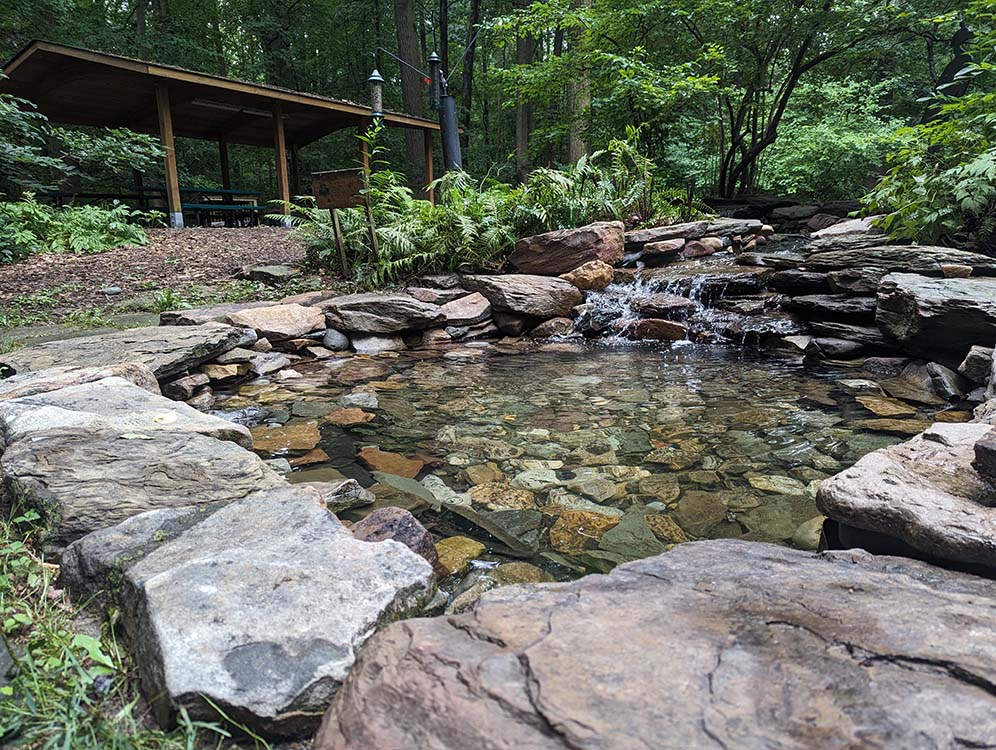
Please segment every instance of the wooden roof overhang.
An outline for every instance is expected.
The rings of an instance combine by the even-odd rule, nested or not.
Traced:
[[[303,146],[340,129],[364,126],[371,118],[372,108],[354,103],[263,85],[38,40],[28,45],[2,68],[6,79],[0,77],[0,90],[30,101],[54,124],[126,128],[139,132],[159,134],[155,86],[165,81],[171,104],[174,135],[239,144],[273,147],[274,140],[272,110],[277,103],[282,108],[287,145]],[[430,131],[440,130],[437,122],[387,111],[383,118],[386,125]]]

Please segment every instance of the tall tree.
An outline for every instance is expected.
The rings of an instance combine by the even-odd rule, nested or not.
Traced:
[[[515,105],[515,165],[517,177],[522,180],[530,169],[531,165],[529,154],[530,139],[534,125],[533,116],[534,112],[533,103],[525,98],[518,98]],[[535,38],[528,28],[520,27],[516,35],[515,47],[516,51],[515,60],[517,66],[528,66],[534,62],[535,48]],[[519,10],[525,9],[528,4],[527,0],[515,0],[515,7]]]
[[[424,83],[423,78],[417,71],[423,69],[423,61],[420,51],[419,33],[416,24],[416,9],[413,0],[394,0],[394,16],[396,31],[398,56],[409,65],[401,65],[402,103],[405,112],[415,116],[423,116],[423,99]],[[417,165],[421,160],[422,148],[421,135],[418,131],[405,130],[405,149],[407,162],[411,165]]]

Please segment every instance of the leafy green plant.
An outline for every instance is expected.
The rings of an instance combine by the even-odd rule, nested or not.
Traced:
[[[957,74],[953,86],[961,92],[954,96],[942,92],[935,97],[935,116],[926,123],[898,130],[886,174],[864,200],[866,214],[885,214],[878,222],[891,236],[926,242],[952,242],[972,238],[983,250],[996,251],[996,88],[996,11],[988,0],[971,0],[963,13],[974,33],[968,48],[972,60]]]
[[[41,521],[37,512],[15,508],[11,514],[0,519],[0,625],[2,636],[12,645],[18,673],[0,697],[0,746],[84,750],[185,750],[217,744],[232,735],[222,723],[195,721],[181,711],[178,729],[168,732],[150,728],[147,711],[139,697],[137,679],[129,659],[107,625],[100,633],[92,625],[84,627],[80,612],[54,582],[59,570],[34,549]]]
[[[338,211],[343,236],[359,283],[379,286],[418,273],[456,269],[475,270],[496,268],[520,237],[552,230],[577,227],[598,220],[621,220],[631,224],[664,223],[694,218],[708,212],[708,208],[682,191],[657,186],[654,163],[637,150],[638,129],[628,129],[626,138],[612,140],[607,147],[563,169],[541,168],[531,171],[522,185],[511,185],[489,177],[478,181],[463,171],[448,172],[432,183],[436,203],[415,198],[404,177],[391,169],[378,142],[379,129],[360,136],[370,149],[372,167],[364,170],[362,195],[370,206],[377,243],[376,253],[371,245],[366,209],[347,209]],[[290,213],[295,235],[305,242],[310,265],[342,273],[329,210],[318,209],[310,198],[299,198]]]
[[[93,205],[71,206],[58,209],[39,202],[30,192],[22,200],[14,202],[0,202],[0,263],[9,263],[31,254],[46,252],[85,254],[99,253],[124,244],[145,245],[149,239],[142,224],[161,221],[161,214],[136,211],[120,204],[107,208]]]

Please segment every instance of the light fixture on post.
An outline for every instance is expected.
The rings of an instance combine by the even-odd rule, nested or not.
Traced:
[[[383,89],[384,79],[377,69],[375,68],[367,80],[371,90],[371,116],[374,120],[383,118]]]

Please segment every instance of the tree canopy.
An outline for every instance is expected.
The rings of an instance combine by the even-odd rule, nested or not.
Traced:
[[[893,152],[893,172],[873,204],[896,203],[890,191],[905,180],[894,166],[910,157],[910,147],[940,169],[970,161],[966,153],[989,153],[985,100],[973,99],[991,73],[991,9],[979,0],[955,11],[943,0],[369,0],[13,0],[0,23],[0,52],[8,56],[35,37],[363,102],[368,100],[366,79],[375,66],[386,76],[386,106],[418,114],[428,113],[428,85],[414,70],[399,65],[388,51],[424,71],[429,52],[441,54],[459,105],[467,169],[478,176],[523,177],[533,167],[569,164],[638,126],[640,149],[659,166],[658,180],[676,187],[692,185],[696,193],[723,196],[772,190],[814,199],[855,198],[872,187]],[[330,138],[302,152],[304,171],[348,166],[355,155],[344,139]],[[210,144],[183,144],[180,163],[188,179],[217,180],[216,154]],[[421,144],[386,135],[393,166],[421,180]],[[233,163],[242,182],[261,185],[272,179],[266,163],[237,152]],[[29,141],[14,159],[26,159],[39,144]],[[940,150],[937,141],[961,141]]]

